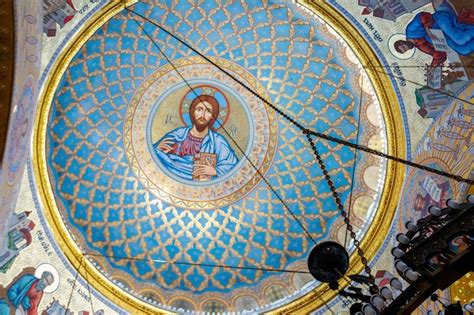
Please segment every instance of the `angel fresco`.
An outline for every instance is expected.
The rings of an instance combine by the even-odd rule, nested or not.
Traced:
[[[191,125],[186,127],[180,127],[166,134],[157,142],[153,145],[155,153],[163,164],[169,171],[178,176],[185,179],[199,181],[207,181],[225,175],[238,163],[238,159],[233,150],[225,138],[216,131],[213,130],[213,126],[219,114],[219,103],[214,96],[202,94],[194,98],[189,108],[189,114],[191,121]]]
[[[423,52],[432,56],[431,68],[442,65],[447,60],[447,53],[437,48],[435,43],[438,39],[438,35],[434,33],[441,31],[449,48],[458,54],[464,56],[471,55],[474,51],[474,11],[463,8],[457,13],[450,2],[446,0],[434,0],[433,5],[436,11],[432,14],[427,12],[421,12],[416,15],[406,27],[406,40],[399,40],[394,43],[395,50],[402,54],[411,49],[417,48]]]

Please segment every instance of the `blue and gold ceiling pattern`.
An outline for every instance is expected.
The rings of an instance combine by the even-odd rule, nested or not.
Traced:
[[[181,294],[197,298],[200,294],[211,293],[220,297],[242,288],[258,290],[261,283],[278,276],[270,272],[192,265],[174,265],[165,261],[177,261],[200,264],[285,269],[304,261],[313,243],[271,190],[254,171],[255,185],[231,203],[202,210],[179,205],[159,195],[146,184],[132,160],[138,151],[128,146],[125,134],[133,134],[136,129],[127,130],[127,114],[134,99],[146,86],[147,79],[169,67],[169,63],[135,22],[133,14],[123,11],[105,24],[89,39],[72,61],[62,79],[53,102],[49,122],[47,158],[53,189],[63,217],[84,252],[92,255],[106,273],[120,275],[120,280],[133,292],[140,292],[144,288],[154,290],[156,299],[169,300]],[[223,3],[206,0],[198,5],[193,1],[167,1],[133,5],[131,9],[162,25],[208,56],[231,64],[235,72],[255,81],[273,103],[303,124],[318,131],[351,141],[356,140],[359,86],[356,78],[350,78],[350,69],[356,66],[339,52],[341,44],[321,23],[288,1],[237,1]],[[327,238],[337,217],[337,209],[330,191],[300,130],[266,108],[268,122],[276,118],[274,130],[267,135],[275,147],[266,147],[265,158],[258,164],[271,185],[317,241]],[[177,64],[186,64],[187,73],[200,82],[211,82],[215,78],[203,76],[202,64],[193,52],[151,24],[135,17],[169,58]],[[318,148],[343,200],[347,199],[350,188],[354,155],[347,147],[319,141]],[[178,76],[170,68],[167,73],[170,84],[153,92],[163,94],[177,86],[170,83]],[[185,191],[194,189],[191,184],[175,182],[173,189]],[[145,148],[150,139],[135,137],[130,143]],[[238,91],[237,87],[228,82],[228,89]],[[256,137],[257,127],[248,133]]]

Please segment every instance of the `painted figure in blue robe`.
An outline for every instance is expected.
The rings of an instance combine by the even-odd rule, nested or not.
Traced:
[[[433,45],[432,39],[436,39],[436,36],[430,31],[434,29],[442,31],[449,47],[457,53],[464,56],[474,53],[474,11],[463,9],[458,16],[447,0],[434,0],[433,4],[435,11],[433,14],[425,12],[419,12],[407,26],[406,31],[406,40],[400,40],[395,42],[395,48],[399,53],[403,53],[410,49],[417,48],[423,52],[432,56],[433,58],[431,65],[433,67],[442,65],[446,60],[447,56],[445,52],[436,50]]]
[[[19,312],[21,314],[34,315],[38,315],[38,307],[41,301],[45,288],[54,282],[53,276],[50,272],[46,271],[42,273],[40,280],[33,275],[27,273],[18,279],[18,280],[11,284],[7,292],[7,297],[0,297],[0,314],[9,314],[15,311]]]
[[[154,150],[162,164],[171,172],[183,179],[199,181],[205,181],[220,177],[228,173],[239,161],[233,150],[225,138],[212,128],[219,114],[219,104],[215,97],[211,95],[201,95],[192,100],[189,110],[189,115],[191,119],[192,125],[178,128],[168,133],[153,145]]]

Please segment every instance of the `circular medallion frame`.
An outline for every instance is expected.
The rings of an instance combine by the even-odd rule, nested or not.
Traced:
[[[247,135],[249,139],[245,147],[231,136],[223,132],[223,134],[236,153],[240,153],[240,160],[225,176],[206,182],[196,182],[179,178],[166,169],[154,152],[152,142],[161,136],[153,136],[153,123],[161,103],[178,89],[187,86],[171,65],[165,65],[144,80],[132,98],[126,114],[124,126],[124,144],[127,157],[135,173],[147,189],[160,199],[176,207],[197,210],[209,210],[229,205],[244,197],[262,180],[261,174],[265,174],[270,166],[277,147],[278,137],[278,126],[275,113],[271,111],[257,98],[222,72],[200,57],[192,57],[175,60],[174,65],[192,86],[199,86],[205,82],[227,90],[244,105],[240,119],[235,121],[235,125],[245,119],[250,129]],[[249,73],[237,65],[229,61],[213,57],[213,61],[253,88],[256,92],[269,98],[263,86]],[[174,87],[167,91],[166,86]]]

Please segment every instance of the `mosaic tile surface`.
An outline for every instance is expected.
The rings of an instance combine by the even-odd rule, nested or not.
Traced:
[[[149,77],[170,65],[127,12],[122,12],[99,29],[78,53],[65,73],[55,98],[50,116],[49,147],[48,158],[51,178],[65,221],[85,252],[104,257],[94,259],[107,271],[116,275],[116,279],[135,292],[156,287],[155,298],[166,300],[181,292],[225,294],[240,288],[256,288],[265,280],[275,276],[269,272],[198,266],[166,264],[161,261],[179,261],[192,263],[282,269],[305,260],[313,243],[267,185],[259,177],[248,192],[228,204],[203,210],[179,205],[159,195],[146,184],[131,160],[136,152],[127,146],[127,113],[134,97]],[[340,138],[354,141],[356,136],[358,87],[349,76],[350,67],[355,67],[339,51],[340,43],[318,22],[301,12],[291,3],[276,1],[264,2],[234,2],[223,4],[209,0],[197,5],[190,1],[167,1],[151,5],[137,4],[132,9],[161,24],[208,56],[234,64],[236,71],[244,71],[256,80],[271,101],[304,125]],[[332,196],[301,132],[281,117],[276,117],[275,133],[271,135],[276,146],[263,175],[317,241],[326,238],[337,216],[337,209]],[[317,144],[344,202],[348,195],[352,174],[353,153],[347,148],[327,143]],[[151,24],[137,19],[172,61],[195,60],[194,53]],[[175,182],[182,189],[193,189],[192,184]],[[238,88],[230,83],[223,83],[233,90]],[[150,139],[142,139],[143,147]]]

